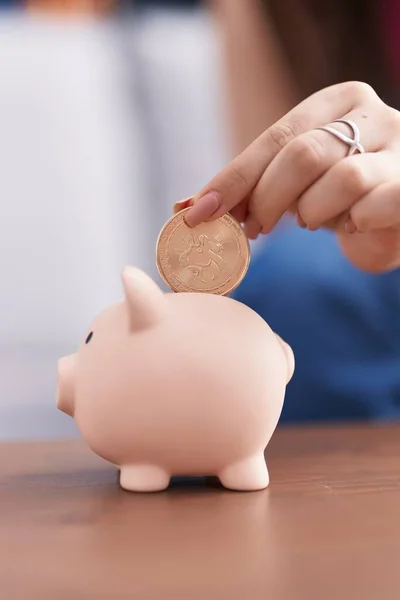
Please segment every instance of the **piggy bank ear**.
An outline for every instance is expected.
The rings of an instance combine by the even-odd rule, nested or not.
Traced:
[[[122,279],[125,292],[125,299],[128,311],[130,325],[131,331],[137,331],[153,327],[161,321],[165,313],[165,297],[162,291],[154,281],[141,270],[131,267],[127,267],[123,270]]]

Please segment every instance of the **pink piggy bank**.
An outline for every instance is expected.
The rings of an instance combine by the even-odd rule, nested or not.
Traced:
[[[74,418],[88,446],[96,453],[120,468],[120,484],[123,489],[140,492],[161,491],[168,487],[171,476],[217,476],[224,487],[235,490],[259,490],[268,486],[269,478],[264,451],[277,425],[282,410],[286,386],[294,372],[294,358],[291,350],[252,309],[230,298],[204,293],[163,293],[156,283],[141,271],[128,267],[122,274],[125,296],[122,301],[106,309],[95,318],[76,354],[61,358],[59,362],[58,408]]]

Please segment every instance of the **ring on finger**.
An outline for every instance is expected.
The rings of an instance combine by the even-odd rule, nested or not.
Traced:
[[[316,129],[322,130],[327,132],[333,135],[345,143],[349,146],[348,157],[356,153],[357,152],[362,153],[366,152],[360,142],[360,131],[356,123],[350,119],[340,118],[342,119],[337,119],[333,122],[343,123],[349,126],[353,133],[353,139],[347,136],[337,129],[328,125],[317,127]]]

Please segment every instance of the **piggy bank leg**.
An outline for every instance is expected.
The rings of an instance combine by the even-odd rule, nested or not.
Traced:
[[[127,465],[121,466],[120,481],[120,485],[124,490],[139,492],[153,492],[162,491],[169,487],[170,479],[170,475],[161,468],[151,465]]]
[[[218,476],[223,486],[229,489],[240,491],[254,491],[263,489],[267,487],[269,483],[269,475],[265,460],[264,453],[259,454],[228,466]]]

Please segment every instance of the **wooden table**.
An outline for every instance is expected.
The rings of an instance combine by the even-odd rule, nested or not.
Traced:
[[[255,493],[235,493],[222,490],[215,482],[173,485],[167,492],[154,495],[138,495],[119,490],[116,470],[92,454],[79,442],[57,442],[0,446],[0,600],[99,600],[110,599],[167,600],[383,600],[400,598],[400,427],[352,427],[279,429],[266,453],[272,481],[268,490]]]

